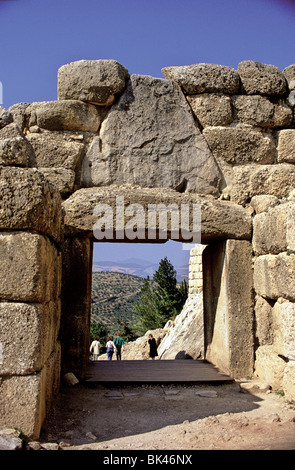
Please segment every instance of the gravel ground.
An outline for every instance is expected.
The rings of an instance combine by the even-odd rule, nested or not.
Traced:
[[[295,404],[287,402],[285,398],[262,384],[244,381],[220,385],[182,385],[160,386],[155,385],[135,386],[117,386],[87,385],[79,384],[73,387],[64,387],[48,418],[39,442],[43,448],[69,450],[205,450],[295,450]]]

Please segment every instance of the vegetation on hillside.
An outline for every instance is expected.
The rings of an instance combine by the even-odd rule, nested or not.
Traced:
[[[108,335],[115,335],[118,330],[125,341],[132,341],[149,330],[163,327],[168,320],[176,316],[181,310],[187,297],[187,284],[185,280],[179,285],[176,279],[176,272],[170,262],[165,258],[160,261],[159,268],[154,274],[152,279],[114,272],[99,272],[93,273],[92,284],[91,315],[91,326],[90,335],[92,340],[96,335],[100,339],[103,346]]]

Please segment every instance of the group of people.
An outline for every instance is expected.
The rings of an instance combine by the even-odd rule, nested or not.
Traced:
[[[106,345],[106,351],[108,360],[112,360],[113,354],[116,353],[117,360],[121,360],[121,353],[123,349],[124,351],[124,346],[125,342],[118,331],[116,338],[115,337],[114,341],[112,336],[108,337]],[[90,348],[90,352],[93,356],[93,360],[97,360],[100,353],[101,344],[99,340],[100,339],[96,337],[92,342]]]
[[[106,349],[107,359],[112,360],[114,352],[116,354],[117,360],[121,360],[121,354],[124,349],[124,345],[125,343],[123,338],[121,337],[119,331],[115,339],[111,336],[107,338]],[[152,334],[149,334],[149,338],[148,341],[150,350],[149,355],[153,361],[158,356],[157,347],[156,341]],[[97,360],[100,353],[101,344],[97,336],[92,342],[90,347],[90,351],[93,355],[93,360]]]

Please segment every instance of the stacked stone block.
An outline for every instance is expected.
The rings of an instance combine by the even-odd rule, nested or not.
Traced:
[[[189,268],[189,278],[188,291],[189,295],[193,295],[202,292],[203,288],[203,279],[202,258],[202,254],[204,247],[203,245],[198,245],[191,249],[190,253]]]
[[[0,285],[0,343],[1,347],[0,362],[0,426],[8,426],[20,428],[26,435],[38,437],[41,427],[54,395],[58,391],[60,376],[60,347],[58,339],[60,318],[61,257],[59,252],[62,235],[61,198],[59,193],[48,183],[39,171],[17,167],[1,167],[0,172],[0,252],[1,262]]]
[[[284,391],[288,398],[294,400],[295,396],[294,388],[295,366],[295,220],[295,199],[293,193],[287,198],[283,199],[267,196],[256,196],[251,203],[255,211],[253,223],[254,277],[254,285],[256,293],[256,303],[255,307],[256,319],[256,374],[273,385],[273,387]]]

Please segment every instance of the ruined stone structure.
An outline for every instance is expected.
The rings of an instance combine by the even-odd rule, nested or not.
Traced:
[[[203,254],[204,352],[207,359],[235,378],[255,374],[275,388],[283,390],[288,398],[295,399],[295,221],[295,131],[294,120],[295,90],[295,65],[280,71],[277,67],[250,61],[241,62],[237,69],[211,64],[163,68],[164,79],[129,74],[117,61],[81,61],[62,66],[58,72],[58,101],[16,104],[7,110],[0,108],[0,239],[1,265],[0,288],[0,424],[20,428],[26,435],[37,437],[54,396],[58,391],[61,375],[70,371],[83,379],[88,360],[92,243],[111,241],[164,241],[170,238],[187,241],[187,233],[173,229],[163,230],[161,222],[168,206],[181,215],[185,207],[192,216],[195,206],[201,210],[201,243],[206,245]],[[94,227],[101,214],[96,207],[108,209],[105,222],[110,221],[117,230],[107,231],[105,240],[94,239]],[[144,214],[150,205],[159,205],[159,217],[152,227]],[[134,221],[134,214],[138,216],[132,230],[127,233],[124,227]]]

